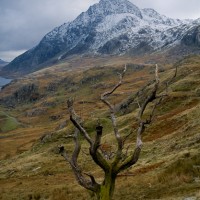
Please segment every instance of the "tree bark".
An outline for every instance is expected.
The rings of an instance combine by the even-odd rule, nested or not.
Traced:
[[[105,178],[103,183],[100,187],[99,191],[97,193],[97,199],[100,200],[112,200],[112,198],[114,191],[115,185],[116,175],[113,174],[113,172],[108,172],[110,173],[105,173]]]

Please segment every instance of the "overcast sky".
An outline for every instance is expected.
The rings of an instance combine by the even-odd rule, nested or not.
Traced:
[[[17,56],[27,50],[37,45],[44,35],[50,31],[57,26],[59,26],[65,22],[70,21],[76,18],[81,12],[86,11],[89,7],[91,5],[100,1],[98,0],[0,0],[0,59],[10,61]],[[178,18],[182,19],[187,18],[195,19],[200,18],[200,0],[132,0],[128,0],[136,5],[141,8],[146,8],[148,7],[153,8],[160,13],[173,18]]]

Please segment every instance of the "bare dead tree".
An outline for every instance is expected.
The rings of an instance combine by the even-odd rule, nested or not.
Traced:
[[[115,107],[109,102],[108,97],[110,96],[121,86],[123,78],[127,70],[126,66],[121,74],[119,74],[119,82],[114,86],[112,90],[106,92],[101,95],[101,101],[109,108],[110,114],[114,135],[117,145],[117,149],[115,153],[108,159],[102,150],[101,140],[103,133],[103,128],[100,123],[97,123],[96,130],[96,134],[93,140],[83,126],[80,118],[76,113],[73,106],[74,100],[70,98],[67,102],[68,110],[70,115],[70,119],[76,129],[74,134],[67,137],[73,139],[74,143],[74,150],[71,156],[68,153],[63,146],[60,146],[60,153],[70,165],[79,184],[85,188],[95,193],[98,200],[111,200],[114,192],[116,178],[118,174],[122,171],[127,169],[132,166],[138,161],[142,147],[142,136],[145,131],[147,126],[151,124],[154,116],[154,113],[157,107],[161,102],[166,95],[167,94],[158,95],[160,83],[158,72],[158,67],[156,64],[155,74],[155,78],[150,89],[149,93],[142,102],[137,102],[139,113],[138,111],[137,121],[138,121],[136,145],[134,146],[129,145],[125,148],[125,143],[127,139],[132,132],[126,136],[122,137],[119,131],[117,126],[117,122],[115,114]],[[102,183],[97,182],[92,174],[84,173],[78,164],[78,159],[81,149],[81,145],[78,137],[79,133],[82,135],[89,145],[89,153],[94,162],[103,170],[104,174],[104,179]],[[146,118],[144,114],[150,104],[151,106],[150,114]],[[170,83],[177,73],[177,68],[175,74],[166,84],[167,89]],[[133,151],[129,151],[130,148]]]

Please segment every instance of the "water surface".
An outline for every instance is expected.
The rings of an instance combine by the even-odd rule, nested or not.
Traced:
[[[12,79],[8,79],[6,78],[0,77],[0,91],[1,89],[4,85],[6,85],[12,81]]]

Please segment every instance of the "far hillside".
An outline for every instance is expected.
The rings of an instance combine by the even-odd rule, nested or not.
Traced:
[[[62,144],[70,153],[74,143],[70,140],[66,140],[65,136],[73,132],[73,127],[69,119],[66,103],[68,98],[74,98],[76,112],[83,120],[84,126],[93,138],[96,122],[100,120],[104,128],[102,142],[112,149],[117,148],[112,136],[112,130],[107,108],[100,102],[100,95],[114,86],[118,80],[118,73],[122,71],[126,63],[127,69],[122,86],[109,99],[115,106],[117,110],[117,122],[121,134],[125,135],[134,132],[137,123],[136,116],[138,108],[137,102],[142,100],[142,96],[135,102],[135,95],[138,90],[145,96],[152,87],[152,79],[154,79],[155,64],[146,62],[128,57],[106,58],[75,58],[68,62],[64,62],[28,75],[20,79],[13,81],[0,92],[0,118],[1,122],[0,139],[0,199],[4,200],[17,199],[46,199],[50,200],[81,199],[93,199],[92,195],[78,185],[69,166],[58,152],[58,146]],[[168,94],[156,111],[152,125],[148,127],[143,137],[143,149],[138,163],[129,170],[121,173],[117,178],[117,183],[114,195],[115,200],[125,199],[130,200],[147,199],[176,200],[200,199],[200,151],[200,133],[200,56],[186,56],[175,63],[158,63],[160,79],[163,83],[174,75],[175,69],[177,68],[177,76],[168,89]],[[81,140],[83,148],[79,158],[82,170],[86,172],[91,171],[101,182],[102,172],[87,156],[88,147],[85,142]],[[134,134],[128,140],[128,145],[135,145],[135,138]],[[160,90],[160,95],[165,91],[165,83]]]
[[[1,59],[0,60],[0,71],[1,69],[2,68],[8,64],[8,62],[4,61]]]

